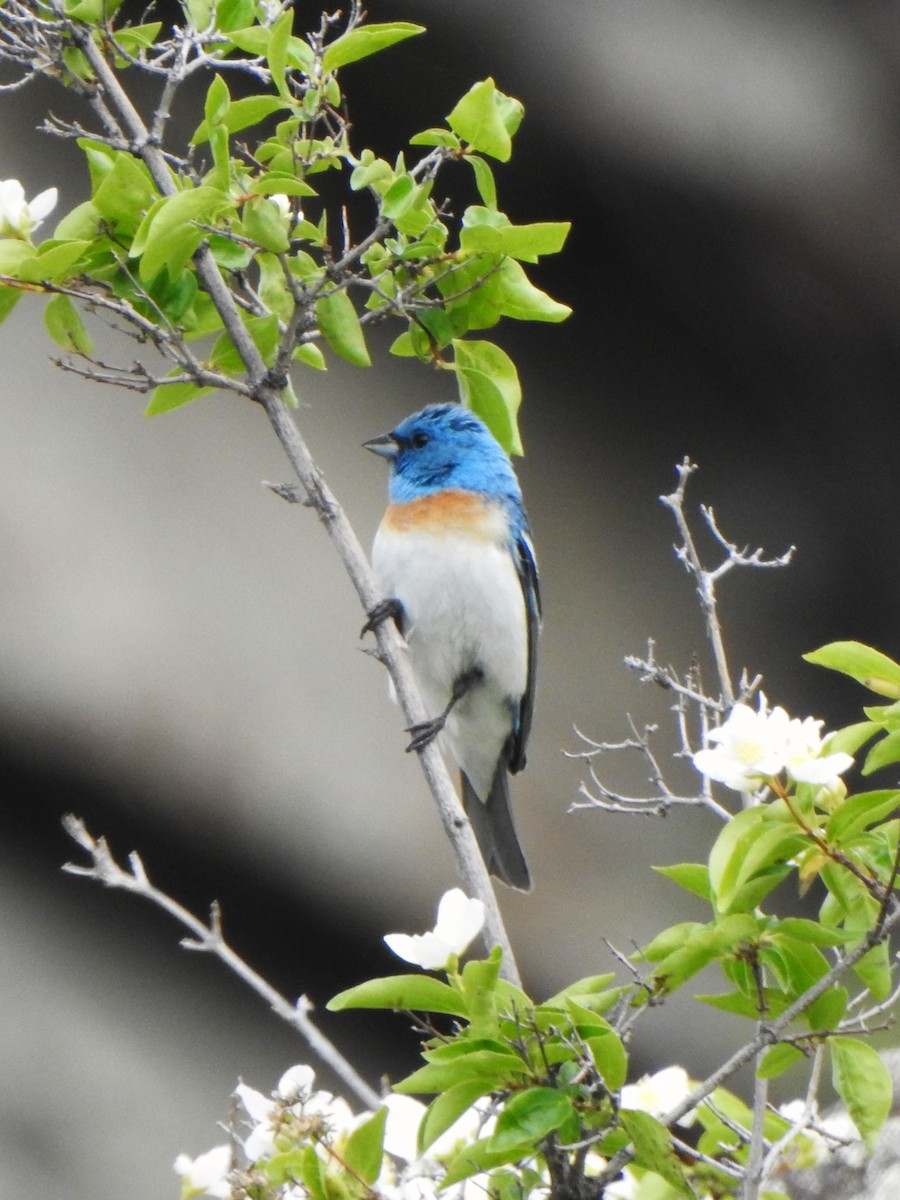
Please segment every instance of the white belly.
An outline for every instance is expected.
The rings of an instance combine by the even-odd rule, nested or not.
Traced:
[[[430,716],[435,716],[445,708],[457,678],[476,668],[484,677],[457,703],[448,718],[443,735],[444,743],[481,798],[486,800],[502,748],[512,730],[527,678],[527,642],[525,606],[520,582],[507,546],[481,539],[443,538],[424,532],[395,533],[381,529],[375,539],[372,564],[384,596],[399,599],[406,613],[405,631],[411,664]]]

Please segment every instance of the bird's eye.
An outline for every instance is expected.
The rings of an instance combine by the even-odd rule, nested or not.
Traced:
[[[429,435],[423,432],[416,432],[411,439],[411,444],[414,449],[420,449],[426,445],[430,440]]]

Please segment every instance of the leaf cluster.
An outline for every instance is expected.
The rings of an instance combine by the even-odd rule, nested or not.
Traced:
[[[24,290],[52,293],[44,319],[50,336],[70,355],[90,357],[93,348],[78,307],[98,308],[176,364],[162,380],[145,370],[136,383],[152,392],[148,414],[167,412],[219,386],[246,392],[246,361],[197,270],[198,252],[208,252],[228,283],[247,333],[275,383],[287,387],[292,365],[325,370],[331,353],[360,368],[371,364],[367,329],[386,319],[400,324],[391,351],[455,373],[461,400],[482,416],[508,451],[522,452],[515,418],[522,394],[516,367],[503,349],[478,335],[505,318],[557,323],[570,312],[531,282],[525,267],[562,249],[567,223],[513,224],[500,208],[491,161],[507,162],[524,109],[487,79],[472,86],[447,115],[446,124],[419,132],[393,159],[354,145],[341,74],[346,66],[425,32],[411,22],[366,23],[355,5],[343,22],[325,17],[319,31],[302,38],[294,33],[292,12],[248,0],[185,0],[185,25],[173,40],[160,22],[115,25],[117,5],[98,0],[67,0],[56,23],[56,71],[72,88],[96,99],[105,84],[96,53],[116,72],[142,71],[164,82],[148,145],[136,144],[120,126],[92,134],[59,122],[57,131],[76,137],[89,169],[91,196],[66,215],[40,247],[15,237],[0,239],[0,317],[7,315]],[[178,85],[200,70],[209,77],[202,120],[192,134],[188,155],[153,153],[164,144],[168,111]],[[455,216],[438,190],[445,166],[457,160],[470,166],[479,200]],[[136,387],[134,370],[118,372],[112,381]],[[241,95],[234,94],[227,80],[240,77]]]

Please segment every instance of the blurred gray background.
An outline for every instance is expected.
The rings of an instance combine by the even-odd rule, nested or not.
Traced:
[[[790,570],[728,577],[721,592],[732,665],[763,672],[771,699],[834,725],[855,719],[863,694],[800,661],[802,651],[848,636],[900,655],[897,382],[900,376],[898,15],[896,5],[675,0],[498,0],[438,6],[411,0],[372,0],[371,18],[422,20],[431,32],[345,74],[358,141],[392,157],[412,132],[438,122],[473,81],[488,74],[527,106],[511,167],[497,171],[502,205],[515,221],[574,220],[568,249],[533,275],[576,313],[565,326],[501,327],[496,336],[521,364],[527,458],[519,466],[542,566],[546,616],[537,714],[527,773],[514,780],[515,807],[536,883],[532,896],[500,896],[528,987],[536,996],[613,965],[605,938],[627,951],[673,919],[704,918],[703,907],[652,874],[649,866],[703,857],[716,824],[702,813],[674,812],[664,821],[568,811],[582,778],[574,729],[611,741],[627,735],[627,719],[666,721],[669,697],[638,683],[621,661],[656,637],[660,659],[683,666],[705,646],[690,582],[672,555],[673,526],[657,500],[685,453],[701,464],[691,497],[713,504],[728,536],[775,553],[799,546]],[[0,782],[0,1065],[0,1195],[146,1200],[178,1194],[171,1160],[214,1144],[237,1076],[265,1091],[308,1050],[216,963],[178,949],[179,929],[135,900],[59,873],[70,847],[58,819],[73,810],[120,853],[139,849],[153,878],[200,913],[218,897],[233,944],[286,994],[325,1002],[338,988],[393,968],[381,933],[426,928],[454,867],[379,666],[357,651],[361,612],[322,531],[306,509],[285,505],[260,485],[290,474],[260,412],[216,395],[161,419],[143,420],[141,398],[86,384],[51,367],[37,303],[23,302],[0,331]],[[298,376],[303,432],[367,545],[385,504],[385,470],[359,447],[423,402],[454,398],[450,380],[415,363],[386,360],[377,370]],[[69,95],[38,87],[0,100],[0,178],[19,177],[29,195],[58,184],[61,213],[84,197],[85,172],[74,148],[33,133],[47,106],[74,116]],[[673,1036],[683,1065],[700,1076],[741,1033],[737,1024],[672,1002],[645,1020],[635,1053],[637,1070],[670,1062]],[[322,1024],[374,1081],[412,1067],[416,1047],[402,1020],[323,1016]],[[631,761],[609,767],[621,786],[639,792],[646,773]]]

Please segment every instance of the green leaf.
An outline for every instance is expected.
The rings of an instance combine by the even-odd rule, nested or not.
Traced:
[[[289,9],[282,13],[273,24],[270,30],[268,46],[266,50],[272,81],[279,95],[286,103],[291,104],[291,94],[286,78],[289,47],[292,37],[293,12]]]
[[[709,869],[705,864],[682,863],[666,867],[651,867],[655,872],[670,879],[690,892],[706,900],[710,899]]]
[[[60,243],[49,241],[42,244],[37,254],[29,260],[22,263],[18,273],[21,280],[29,282],[58,281],[79,273],[73,269],[93,243],[85,241],[68,241]]]
[[[92,201],[85,201],[73,209],[61,219],[54,229],[53,237],[57,240],[88,240],[98,237],[100,230],[101,218]]]
[[[85,329],[78,311],[70,298],[64,295],[57,295],[50,300],[44,309],[44,322],[46,330],[52,339],[67,352],[82,355],[91,355],[93,348],[93,344]]]
[[[223,122],[229,106],[231,97],[227,84],[221,75],[214,75],[206,96],[204,109],[206,125],[210,128]]]
[[[892,730],[873,745],[867,756],[861,773],[866,776],[883,767],[900,761],[900,730]]]
[[[513,258],[532,263],[537,262],[541,256],[556,253],[562,249],[571,227],[571,222],[544,222],[525,225],[468,223],[474,208],[470,207],[466,212],[460,235],[460,248],[467,253],[506,255]]]
[[[774,931],[785,936],[815,945],[831,947],[841,945],[848,940],[846,932],[837,928],[824,925],[818,922],[804,918],[783,918],[778,921]]]
[[[776,1078],[798,1062],[804,1059],[803,1053],[793,1045],[785,1044],[779,1044],[769,1048],[763,1056],[757,1069],[756,1073],[759,1078],[769,1079]]]
[[[478,155],[468,155],[467,160],[473,169],[477,190],[485,206],[493,210],[497,210],[497,193],[493,173],[487,162]]]
[[[425,27],[407,22],[390,22],[392,23],[373,24],[356,28],[344,34],[328,45],[323,56],[323,71],[330,73],[348,64],[362,59],[418,34],[425,32]]]
[[[752,944],[759,935],[759,922],[748,914],[737,914],[725,917],[710,926],[703,927],[688,937],[685,943],[662,960],[653,972],[654,985],[661,991],[672,991],[716,959],[733,953],[748,944]]]
[[[178,408],[215,390],[210,387],[200,386],[188,381],[183,382],[163,383],[155,389],[144,415],[148,417],[158,415]]]
[[[837,1027],[845,1014],[850,995],[845,987],[833,986],[827,990],[820,996],[806,1009],[805,1016],[812,1030],[829,1030]]]
[[[516,1146],[504,1152],[493,1149],[493,1138],[485,1138],[466,1145],[456,1154],[448,1165],[446,1173],[441,1184],[442,1191],[473,1175],[492,1170],[498,1167],[515,1161],[523,1156],[523,1148]]]
[[[341,992],[325,1005],[331,1012],[354,1008],[390,1009],[397,1011],[409,1010],[425,1012],[445,1013],[464,1017],[468,1015],[464,1000],[458,992],[441,981],[426,975],[401,975],[371,980]]]
[[[0,285],[0,324],[7,318],[21,298],[23,293],[20,289],[10,286]]]
[[[490,288],[490,299],[500,314],[518,320],[558,323],[566,319],[572,312],[570,307],[555,300],[529,280],[522,265],[510,257],[504,257],[496,272],[490,277],[486,286]]]
[[[501,947],[495,947],[487,959],[471,959],[463,969],[460,981],[461,991],[467,1006],[470,1024],[470,1035],[475,1038],[496,1036],[498,1023],[496,1008],[496,992],[502,961]]]
[[[452,342],[455,358],[452,368],[456,371],[461,401],[484,421],[498,442],[508,453],[521,455],[523,451],[517,424],[517,415],[521,400],[521,389],[515,365],[506,353],[491,342],[455,339]]]
[[[430,128],[415,135],[409,139],[409,145],[439,146],[456,150],[460,149],[460,139],[447,129],[437,128]]]
[[[246,318],[244,324],[266,365],[272,365],[279,342],[278,318],[274,313],[266,316]],[[228,333],[224,332],[217,340],[213,347],[210,357],[210,363],[216,369],[234,376],[242,375],[247,369],[244,361]]]
[[[274,254],[286,253],[290,248],[290,241],[287,230],[288,220],[271,200],[264,197],[255,197],[244,203],[242,215],[242,230],[246,238]]]
[[[323,354],[320,348],[316,345],[312,343],[303,343],[295,348],[292,354],[292,359],[312,368],[318,370],[323,371],[327,369],[327,365]]]
[[[900,665],[872,647],[853,641],[841,641],[831,643],[803,656],[806,661],[846,674],[874,692],[894,700],[900,699]]]
[[[519,1056],[511,1051],[488,1049],[474,1049],[469,1052],[427,1063],[395,1085],[394,1090],[401,1093],[430,1094],[446,1091],[461,1084],[479,1082],[486,1092],[504,1087],[526,1075],[528,1068]]]
[[[758,997],[748,995],[739,991],[713,995],[709,994],[695,995],[695,999],[721,1011],[758,1021],[760,1017]],[[784,994],[773,988],[763,988],[764,1011],[769,1018],[777,1018],[788,1006],[790,1001]]]
[[[120,232],[134,233],[139,226],[143,216],[159,196],[146,168],[128,153],[118,153],[115,158],[112,169],[106,173],[94,191],[93,200],[94,207],[101,217]]]
[[[854,966],[854,973],[863,981],[876,1001],[882,1001],[888,998],[892,989],[891,960],[890,949],[886,941],[872,947]]]
[[[584,1005],[585,999],[608,988],[615,979],[615,973],[605,973],[581,978],[556,993],[542,1003],[541,1008],[556,1008],[565,1009],[567,1000],[571,998],[580,1004]]]
[[[609,1091],[617,1093],[627,1080],[628,1056],[619,1036],[611,1027],[607,1033],[589,1036],[585,1040],[600,1075]]]
[[[316,303],[316,311],[319,328],[328,345],[338,354],[353,365],[363,367],[371,365],[370,359],[361,325],[353,303],[346,290],[340,289],[320,298]]]
[[[632,960],[641,959],[650,962],[659,962],[680,949],[693,937],[708,929],[709,925],[691,920],[690,922],[681,922],[662,931],[648,944],[642,948],[639,955],[632,956]]]
[[[224,32],[245,27],[253,21],[255,14],[255,6],[252,0],[218,0],[216,7],[216,24],[218,29]]]
[[[232,134],[257,124],[274,112],[288,108],[287,103],[281,98],[269,95],[258,95],[232,100],[216,123],[223,124],[227,131]],[[197,145],[209,140],[211,126],[207,117],[195,131],[190,140],[190,144]]]
[[[672,1146],[669,1133],[660,1123],[647,1113],[639,1110],[620,1109],[619,1118],[631,1141],[637,1164],[660,1176],[681,1194],[693,1197],[694,1193],[685,1180],[683,1170]]]
[[[561,1091],[548,1087],[533,1087],[515,1094],[506,1102],[498,1117],[494,1132],[490,1140],[492,1150],[502,1154],[518,1147],[535,1147],[539,1140],[557,1129],[568,1119],[572,1111],[571,1099]]]
[[[900,792],[894,789],[885,789],[858,794],[847,798],[830,817],[825,828],[825,836],[830,843],[838,845],[845,839],[890,817],[900,805]]]
[[[212,224],[229,206],[229,200],[221,190],[207,186],[200,186],[157,201],[150,209],[138,229],[130,252],[132,257],[141,256],[139,271],[142,280],[149,283],[165,265],[173,273],[180,271],[199,246],[205,235],[193,222]]]
[[[251,187],[254,194],[269,196],[275,194],[306,197],[316,195],[316,190],[304,181],[293,176],[277,172],[268,172],[252,182]]]
[[[341,1157],[348,1168],[360,1179],[371,1188],[381,1172],[384,1157],[383,1148],[386,1120],[388,1113],[388,1109],[382,1105],[373,1116],[352,1131],[342,1151]]]
[[[739,902],[742,886],[748,882],[753,874],[790,857],[807,843],[787,811],[771,805],[751,807],[736,814],[722,829],[713,846],[709,859],[710,885],[719,911],[727,912]],[[773,888],[780,878],[775,875],[770,883]]]
[[[868,1043],[843,1036],[830,1038],[828,1042],[831,1054],[833,1083],[860,1135],[871,1152],[874,1148],[878,1134],[890,1111],[892,1100],[892,1083],[890,1074],[882,1059]]]
[[[139,52],[152,46],[163,27],[162,22],[153,22],[145,24],[116,29],[116,43],[133,56],[137,56]]]
[[[511,156],[511,140],[513,131],[508,127],[513,121],[508,103],[512,99],[499,93],[492,77],[475,84],[461,99],[446,118],[450,128],[475,149],[501,161],[508,161]],[[512,105],[518,105],[519,121],[523,110],[517,101],[512,101]]]
[[[435,1097],[426,1110],[418,1131],[418,1151],[420,1155],[442,1134],[489,1089],[483,1080],[476,1079],[456,1084]]]

